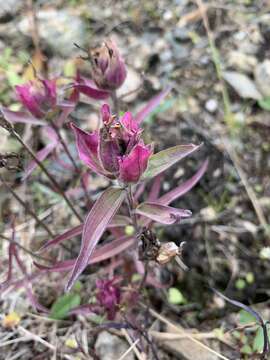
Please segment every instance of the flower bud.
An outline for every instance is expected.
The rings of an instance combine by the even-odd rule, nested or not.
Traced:
[[[55,107],[57,98],[56,91],[56,80],[50,80],[36,79],[24,85],[16,86],[16,92],[20,101],[28,110],[32,115],[38,118],[42,118],[47,112]]]
[[[149,158],[152,154],[150,147],[142,144],[138,144],[133,147],[131,151],[127,156],[119,157],[119,179],[124,182],[129,183],[134,183],[138,182],[142,174],[146,170]]]
[[[92,69],[92,77],[97,86],[102,89],[109,90],[115,90],[119,88],[123,83],[126,77],[126,67],[124,61],[121,57],[117,47],[112,40],[108,39],[99,47],[94,49],[90,53],[91,57]]]

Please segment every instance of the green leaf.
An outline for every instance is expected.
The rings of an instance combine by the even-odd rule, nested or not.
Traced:
[[[178,305],[186,303],[186,300],[181,292],[176,288],[173,287],[168,290],[168,299],[169,303],[173,304]]]
[[[241,353],[243,354],[247,354],[249,355],[253,353],[252,348],[247,344],[245,344],[241,349]]]
[[[264,338],[263,331],[262,327],[259,327],[256,332],[256,334],[254,338],[252,347],[254,352],[262,352],[264,344]]]
[[[57,299],[54,303],[51,308],[51,312],[50,314],[51,318],[59,320],[65,318],[70,310],[80,305],[81,299],[79,294],[75,293],[70,293],[62,296]]]
[[[265,97],[267,98],[260,99],[258,102],[259,106],[263,109],[267,111],[270,111],[270,97]]]
[[[251,314],[244,310],[241,310],[239,313],[239,318],[240,316],[239,320],[240,324],[244,324],[242,325],[249,324],[255,322],[257,322],[256,318]]]
[[[178,145],[159,152],[151,156],[149,160],[148,165],[146,170],[142,176],[142,180],[154,177],[167,169],[185,157],[189,155],[195,151],[200,147],[193,144],[186,145]]]

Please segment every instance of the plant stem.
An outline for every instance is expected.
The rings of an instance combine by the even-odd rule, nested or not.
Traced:
[[[11,125],[8,129],[11,135],[15,137],[26,150],[37,164],[43,172],[44,172],[55,188],[63,198],[66,202],[69,207],[80,222],[83,222],[83,219],[74,207],[71,202],[66,195],[52,175],[49,172],[43,164],[36,156],[29,146],[24,142],[20,135],[16,132],[12,126]]]
[[[27,213],[29,213],[42,228],[47,232],[49,236],[53,238],[54,236],[54,235],[47,225],[41,220],[38,217],[35,213],[36,212],[32,211],[25,201],[15,192],[12,188],[4,179],[0,173],[0,179],[3,184],[9,191],[19,203],[20,203]]]
[[[11,243],[13,243],[26,253],[37,259],[52,263],[52,260],[49,259],[39,255],[26,248],[15,240],[9,238],[1,234],[0,233],[0,237],[5,240]]]
[[[113,92],[112,90],[111,96],[114,107],[114,112],[117,117],[119,116],[119,102],[116,91],[115,89]]]
[[[80,177],[80,182],[83,189],[88,202],[89,203],[91,203],[91,200],[83,180],[81,176],[81,171],[79,167],[77,165],[73,157],[70,152],[68,147],[58,127],[54,122],[53,120],[49,118],[49,120],[58,137],[59,140],[65,151],[75,170]]]
[[[132,221],[133,225],[135,229],[136,237],[138,240],[140,239],[141,231],[140,227],[138,223],[136,215],[134,212],[135,205],[133,196],[131,184],[127,188],[127,203],[130,217]],[[149,267],[149,262],[150,261],[146,260],[144,270],[144,274],[140,282],[138,290],[140,292],[142,289],[146,281],[148,273]]]
[[[136,236],[137,237],[139,236],[141,232],[138,224],[136,215],[134,212],[134,200],[132,192],[132,188],[129,184],[126,190],[127,190],[127,203],[130,217],[132,221],[134,228],[135,228]]]

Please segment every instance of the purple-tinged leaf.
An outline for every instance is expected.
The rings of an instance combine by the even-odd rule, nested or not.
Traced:
[[[81,234],[83,229],[83,224],[81,224],[69,230],[68,230],[62,234],[57,236],[54,238],[46,242],[39,250],[39,252],[41,252],[58,244],[62,242],[63,241],[68,240],[72,238]]]
[[[99,162],[98,155],[99,141],[99,137],[97,132],[90,133],[86,132],[78,127],[72,122],[71,127],[74,132],[76,139],[76,144],[79,156],[82,161],[92,170],[97,173],[102,175],[106,175],[105,171],[102,166]]]
[[[159,204],[166,205],[170,204],[173,201],[177,199],[185,194],[193,188],[200,180],[204,174],[207,169],[209,161],[206,159],[201,166],[197,172],[189,179],[180,185],[170,191],[159,198],[157,201]]]
[[[14,124],[15,123],[22,123],[35,125],[39,125],[44,126],[48,124],[44,121],[37,119],[30,114],[22,111],[14,111],[7,109],[9,108],[2,107],[1,110],[3,115],[6,119],[8,121]]]
[[[149,193],[147,201],[150,202],[152,202],[156,201],[159,195],[163,178],[163,174],[159,174],[159,175],[155,177]]]
[[[103,100],[107,99],[110,95],[110,92],[105,90],[98,89],[94,83],[89,79],[85,79],[87,78],[80,77],[78,81],[73,84],[73,88],[77,90],[87,96],[94,99],[99,100]]]
[[[166,89],[161,92],[153,98],[147,103],[145,107],[142,108],[136,116],[135,119],[138,123],[139,124],[157,107],[168,94],[171,90],[171,87],[167,87]]]
[[[198,149],[200,145],[189,144],[187,145],[178,145],[159,152],[151,156],[148,162],[148,165],[146,170],[142,176],[142,180],[155,177],[156,176],[164,171],[185,157],[189,155]]]
[[[56,147],[57,143],[58,142],[52,142],[36,153],[35,155],[40,162],[44,161],[54,149]],[[28,165],[25,170],[25,171],[24,175],[22,179],[23,181],[31,175],[33,171],[37,168],[38,165],[35,160],[32,160]]]
[[[62,110],[59,117],[58,118],[55,122],[58,127],[61,128],[69,116],[76,106],[79,100],[79,94],[78,90],[74,89],[73,90],[68,100],[64,100],[60,103],[58,105],[61,110]]]
[[[102,193],[102,194],[95,203],[88,215],[85,221],[82,236],[82,240],[81,249],[67,284],[66,290],[69,291],[78,277],[80,275],[87,265],[90,257],[94,249],[106,228],[108,224],[115,214],[121,205],[125,197],[126,193],[124,189],[110,187]]]
[[[140,183],[139,183],[136,189],[134,196],[134,200],[137,201],[138,201],[138,200],[144,192],[145,191],[146,183],[144,182]]]
[[[168,225],[173,224],[178,222],[183,218],[189,217],[193,214],[190,210],[182,209],[178,209],[171,207],[162,205],[155,203],[146,202],[141,204],[136,208],[135,212],[140,215],[142,215],[154,221]]]
[[[134,245],[135,239],[130,237],[124,236],[109,243],[98,247],[94,250],[87,264],[93,264],[101,262],[113,257],[121,253],[129,248]],[[76,259],[70,259],[72,260],[67,260],[55,263],[53,266],[49,267],[42,265],[38,263],[34,262],[34,264],[39,270],[51,272],[63,272],[70,271],[74,266],[76,262]]]
[[[66,240],[68,240],[72,238],[81,234],[83,230],[83,224],[81,224],[69,230],[68,230],[62,234],[57,236],[54,238],[46,242],[39,250],[39,252],[41,252]],[[108,224],[107,228],[120,227],[124,227],[128,225],[130,225],[130,219],[127,217],[123,215],[115,215],[112,219]]]

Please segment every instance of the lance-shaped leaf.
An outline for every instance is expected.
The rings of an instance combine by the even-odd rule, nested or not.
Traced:
[[[42,149],[35,154],[36,158],[41,162],[45,160],[54,149],[56,147],[57,143],[58,142],[53,142],[47,145]],[[28,165],[25,170],[25,171],[24,175],[22,179],[23,181],[31,175],[33,171],[37,168],[38,165],[36,161],[34,160],[32,160]]]
[[[46,242],[39,250],[39,252],[43,251],[64,241],[72,238],[81,234],[83,230],[83,224],[80,224],[68,230],[62,234],[58,235],[54,238]],[[109,228],[118,227],[124,227],[128,225],[130,225],[130,219],[127,217],[123,215],[115,215],[109,223],[107,227]]]
[[[193,214],[190,210],[182,209],[177,209],[172,207],[161,205],[156,203],[152,203],[148,202],[149,203],[143,203],[138,206],[135,211],[137,214],[142,215],[148,218],[157,222],[169,225],[178,222],[183,218],[189,217]]]
[[[168,94],[170,92],[171,88],[172,87],[167,87],[166,89],[161,92],[149,101],[139,112],[136,116],[135,119],[139,125],[156,107],[157,107]]]
[[[110,187],[102,193],[102,194],[99,198],[95,203],[88,215],[84,224],[82,236],[82,242],[80,252],[73,269],[70,277],[67,284],[66,288],[67,292],[71,288],[78,277],[80,275],[87,265],[90,257],[94,249],[106,228],[108,224],[115,214],[121,205],[125,197],[125,190],[121,188]]]
[[[157,201],[159,204],[166,205],[170,204],[173,201],[177,199],[185,194],[193,188],[200,180],[204,174],[207,169],[208,165],[208,159],[206,159],[201,166],[197,172],[189,179],[175,188],[165,194],[158,199]]]
[[[77,81],[73,84],[73,88],[84,94],[89,97],[98,100],[102,100],[106,99],[110,96],[110,92],[102,89],[98,89],[94,83],[94,82],[89,79],[82,77],[78,75],[77,77]]]
[[[142,176],[142,180],[154,177],[167,169],[185,157],[189,155],[198,149],[200,145],[189,144],[187,145],[178,145],[159,152],[151,156],[148,162],[148,165],[146,170]]]
[[[43,126],[48,124],[44,121],[37,119],[30,114],[22,111],[13,111],[7,108],[3,107],[1,109],[3,115],[6,119],[7,120],[12,123],[22,123],[35,125],[39,125]]]
[[[124,236],[111,242],[107,244],[97,247],[93,252],[89,259],[88,264],[94,264],[99,262],[104,261],[119,254],[133,246],[135,242],[135,238]],[[38,263],[34,262],[34,265],[40,270],[50,272],[64,272],[69,271],[75,266],[76,259],[72,259],[68,260],[61,261],[56,263],[50,267],[45,266]]]

